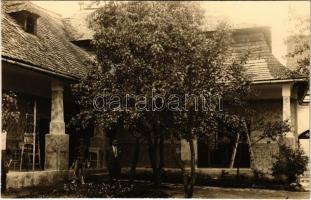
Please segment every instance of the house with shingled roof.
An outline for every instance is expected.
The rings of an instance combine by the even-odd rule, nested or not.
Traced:
[[[91,44],[92,38],[92,31],[88,29],[86,18],[93,9],[83,10],[69,18],[63,18],[57,14],[25,1],[8,1],[2,3],[1,24],[2,49],[1,53],[2,75],[2,91],[14,91],[18,97],[18,106],[20,110],[20,117],[16,127],[9,131],[6,138],[6,147],[15,156],[7,177],[7,188],[17,188],[35,185],[45,185],[54,184],[58,181],[68,179],[73,172],[69,169],[74,159],[78,135],[82,134],[92,136],[87,139],[92,170],[105,169],[105,153],[109,138],[99,127],[90,127],[80,132],[75,129],[65,126],[78,108],[74,105],[70,85],[77,82],[87,73],[91,60],[94,55]],[[233,52],[238,55],[246,51],[250,53],[245,67],[252,80],[252,86],[257,95],[246,97],[249,102],[256,111],[256,118],[262,118],[266,121],[281,120],[288,120],[293,128],[286,136],[290,145],[294,148],[298,148],[298,139],[299,121],[305,120],[299,114],[300,110],[308,109],[309,104],[304,102],[308,88],[308,84],[303,77],[290,76],[290,70],[280,63],[272,54],[271,37],[271,31],[269,27],[252,27],[233,30]],[[216,143],[212,145],[196,141],[197,163],[198,172],[219,176],[224,170],[230,173],[236,173],[236,169],[240,168],[240,173],[251,174],[253,169],[270,174],[274,154],[278,153],[278,145],[272,141],[263,140],[253,146],[254,160],[250,159],[247,144],[242,142],[238,147],[237,151],[238,155],[232,169],[228,165],[233,144],[221,144],[222,136],[221,130],[210,140]],[[117,136],[123,150],[128,155],[121,155],[121,163],[124,168],[130,167],[129,157],[134,153],[133,144],[135,140],[116,128]],[[164,161],[165,168],[174,170],[177,166],[169,152],[169,147],[180,151],[183,160],[188,160],[190,156],[187,147],[182,142],[175,144],[165,144],[166,157]],[[31,161],[24,158],[26,146],[25,136],[34,132],[35,149],[39,146],[38,157]],[[142,144],[141,149],[142,154],[138,162],[138,168],[149,169],[150,165],[147,152],[147,145]],[[258,138],[258,130],[252,130],[251,135],[252,139]]]

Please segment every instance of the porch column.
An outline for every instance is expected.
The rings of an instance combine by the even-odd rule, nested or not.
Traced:
[[[291,106],[290,102],[291,94],[291,84],[284,84],[282,85],[282,89],[283,107],[283,121],[288,120],[288,122],[291,126]],[[289,145],[294,148],[295,146],[295,139],[294,135],[292,131],[286,133],[285,138],[285,142]]]
[[[51,119],[49,133],[45,137],[45,169],[60,170],[68,170],[69,154],[69,135],[65,134],[64,110],[63,105],[63,86],[61,82],[57,80],[53,80],[51,84]]]

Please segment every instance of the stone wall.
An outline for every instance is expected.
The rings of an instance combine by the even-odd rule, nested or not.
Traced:
[[[279,150],[279,148],[278,144],[274,143],[259,143],[255,145],[254,145],[253,149],[254,155],[254,160],[251,164],[251,167],[264,173],[270,174],[271,172],[272,165],[275,160],[273,156],[278,154]]]
[[[56,170],[49,170],[49,171],[19,172],[9,172],[7,175],[7,179],[6,188],[9,189],[15,188],[13,189],[35,186],[46,186],[53,185],[59,182],[61,182],[72,179],[73,175],[73,171],[63,170],[58,171]]]
[[[252,101],[252,105],[256,112],[256,115],[252,125],[251,139],[253,142],[257,140],[261,132],[262,131],[257,129],[258,127],[256,123],[258,123],[262,120],[266,122],[278,120],[282,120],[282,100],[280,99],[278,100],[270,100]],[[271,173],[271,168],[274,161],[274,155],[278,155],[279,149],[278,145],[276,142],[265,139],[260,141],[253,146],[254,159],[252,163],[251,162],[251,167],[265,173]]]

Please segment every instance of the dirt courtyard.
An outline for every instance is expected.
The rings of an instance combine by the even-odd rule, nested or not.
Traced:
[[[245,198],[250,199],[309,199],[309,192],[297,192],[281,190],[256,189],[250,188],[224,188],[218,187],[200,186],[196,186],[193,198],[206,198],[211,199],[215,198],[228,199],[241,199]],[[95,194],[95,196],[91,196],[82,192],[73,192],[75,191],[65,192],[63,191],[64,185],[60,185],[58,186],[51,187],[45,188],[33,188],[23,189],[12,191],[7,192],[1,195],[3,199],[4,198],[38,198],[47,197],[54,198],[52,197],[63,198],[77,198],[94,197],[101,198],[110,197],[103,195]],[[134,189],[130,193],[126,193],[121,196],[117,196],[115,197],[142,198],[183,198],[183,186],[179,184],[163,184],[163,186],[159,188],[156,188],[150,184],[146,183],[135,183],[133,187]],[[82,189],[89,186],[81,186]],[[93,193],[97,193],[97,191],[93,191]],[[78,187],[77,191],[81,190]]]

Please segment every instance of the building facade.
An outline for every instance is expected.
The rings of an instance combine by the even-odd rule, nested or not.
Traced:
[[[16,157],[8,174],[7,187],[24,187],[32,185],[51,184],[69,177],[70,173],[69,168],[74,159],[77,140],[82,135],[88,135],[85,142],[89,147],[89,157],[92,169],[100,169],[105,168],[105,151],[109,142],[107,135],[100,127],[90,127],[82,131],[66,126],[78,108],[74,105],[70,85],[79,81],[86,73],[94,56],[91,45],[92,31],[87,28],[86,16],[93,10],[82,10],[71,18],[64,19],[60,16],[37,6],[29,2],[13,2],[3,2],[1,15],[2,29],[2,91],[12,91],[18,94],[18,106],[20,110],[20,118],[15,127],[7,133],[6,146]],[[303,102],[308,87],[304,79],[288,77],[289,70],[272,55],[271,34],[269,27],[254,27],[235,30],[233,35],[234,41],[233,47],[236,54],[246,51],[250,52],[249,60],[245,66],[248,72],[252,77],[252,86],[257,95],[246,97],[256,112],[255,118],[266,121],[281,120],[288,120],[293,128],[286,136],[290,145],[294,148],[298,148],[298,135],[301,130],[301,122],[305,123],[306,119],[301,118],[300,113],[305,112],[309,107],[309,102]],[[222,136],[222,130],[220,128],[218,133],[213,136],[208,144],[196,141],[197,167],[205,171],[212,169],[229,169],[230,156],[234,144]],[[253,146],[254,154],[254,160],[251,161],[246,142],[238,144],[237,155],[233,168],[256,169],[269,175],[273,160],[273,155],[278,154],[278,146],[274,141],[263,140]],[[22,162],[21,150],[25,144],[25,133],[36,133],[36,140],[40,147],[39,153],[40,161],[37,167],[26,166]],[[121,128],[116,128],[116,133],[122,149],[127,154],[121,154],[122,166],[129,167],[131,163],[131,157],[134,153],[134,139]],[[182,141],[175,144],[165,143],[164,148],[165,153],[164,164],[165,168],[176,168],[177,166],[170,152],[180,150],[182,160],[190,160],[188,147]],[[138,167],[149,168],[150,164],[147,144],[142,144]],[[251,139],[255,141],[259,134],[258,130],[251,128]]]

